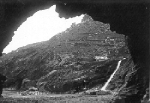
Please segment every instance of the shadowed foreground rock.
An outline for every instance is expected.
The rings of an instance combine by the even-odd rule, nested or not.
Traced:
[[[1,74],[0,75],[0,97],[2,97],[2,93],[4,85],[4,83],[6,80],[6,76],[5,76]]]

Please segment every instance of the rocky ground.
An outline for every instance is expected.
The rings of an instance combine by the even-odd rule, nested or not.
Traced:
[[[95,96],[91,95],[73,94],[50,94],[42,93],[32,92],[32,95],[31,93],[27,95],[21,95],[21,92],[15,91],[4,91],[3,96],[3,98],[0,98],[0,103],[11,103],[9,102],[14,103],[110,103],[111,99],[112,99],[112,95],[99,95]]]

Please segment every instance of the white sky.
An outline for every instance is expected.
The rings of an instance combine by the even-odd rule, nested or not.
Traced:
[[[55,11],[56,7],[56,5],[54,5],[49,8],[50,9],[42,10],[41,10],[37,12],[30,17],[24,22],[18,27],[17,31],[14,32],[14,35],[11,42],[9,44],[3,51],[3,53],[8,53],[12,51],[13,50],[15,50],[20,47],[25,46],[29,44],[35,43],[37,42],[44,41],[48,40],[56,34],[66,30],[68,28],[73,24],[71,23],[80,23],[83,17],[83,15],[72,18],[67,19],[63,18],[60,18],[58,13]]]

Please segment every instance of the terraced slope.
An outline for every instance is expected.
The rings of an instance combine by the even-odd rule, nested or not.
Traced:
[[[125,36],[111,31],[109,24],[105,24],[101,22],[95,21],[89,16],[85,14],[84,18],[80,24],[72,24],[72,26],[65,31],[56,35],[49,40],[48,41],[32,44],[20,48],[10,53],[3,55],[0,59],[0,72],[6,74],[9,79],[7,81],[6,86],[12,86],[12,83],[19,88],[17,82],[27,78],[31,81],[27,84],[33,86],[31,82],[36,86],[41,90],[58,93],[65,93],[67,92],[72,93],[87,90],[94,87],[99,86],[101,87],[107,80],[116,68],[118,61],[125,57],[127,62],[131,57],[127,46]],[[121,65],[124,65],[124,61]]]

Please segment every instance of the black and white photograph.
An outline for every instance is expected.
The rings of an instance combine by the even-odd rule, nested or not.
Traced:
[[[0,103],[150,103],[149,89],[150,89],[149,71],[150,65],[149,52],[150,18],[150,0],[0,0]]]

